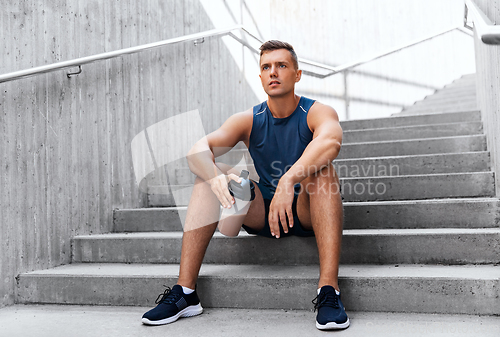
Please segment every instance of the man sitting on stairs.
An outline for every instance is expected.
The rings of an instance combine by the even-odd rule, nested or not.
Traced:
[[[190,169],[197,177],[188,207],[183,237],[179,276],[177,283],[172,289],[168,288],[161,297],[156,307],[143,315],[142,322],[148,325],[160,325],[174,322],[179,318],[201,314],[203,310],[196,292],[196,283],[206,250],[218,224],[220,205],[228,209],[235,202],[228,189],[228,181],[232,179],[239,182],[238,171],[226,165],[214,162],[214,158],[227,151],[241,141],[247,146],[261,181],[255,184],[255,197],[244,219],[244,229],[250,233],[278,239],[291,235],[304,236],[315,236],[319,254],[320,272],[315,309],[317,309],[316,325],[318,329],[343,329],[349,327],[349,321],[340,298],[338,276],[343,220],[343,212],[339,180],[331,162],[339,155],[342,139],[342,131],[336,111],[331,107],[295,94],[295,85],[301,78],[296,53],[290,44],[275,40],[264,43],[260,48],[260,78],[268,100],[243,112],[232,115],[221,127],[196,143],[188,155]]]

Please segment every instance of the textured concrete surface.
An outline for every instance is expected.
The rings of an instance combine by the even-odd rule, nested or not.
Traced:
[[[342,149],[339,154],[338,159],[362,158],[411,155],[453,153],[481,151],[486,151],[486,137],[483,135],[444,137],[422,139],[389,141],[370,142],[343,144]],[[236,165],[244,157],[247,163],[253,162],[247,150],[241,149],[236,150],[232,150],[225,154],[216,158],[216,161]]]
[[[349,202],[344,202],[344,229],[411,228],[483,228],[500,227],[500,200],[492,198],[459,198],[457,199],[447,199],[404,201]],[[184,218],[188,207],[176,207],[174,208],[156,208],[115,210],[114,223],[115,232],[141,232],[164,231],[182,231],[180,217]]]
[[[462,122],[481,121],[481,113],[476,109],[472,111],[449,113],[436,115],[436,114],[409,116],[402,116],[396,115],[392,117],[373,119],[352,120],[348,121],[342,121],[341,125],[344,131],[368,128],[376,128],[393,127],[411,125],[419,125],[430,124],[447,123]]]
[[[367,336],[374,337],[419,337],[423,336],[434,337],[470,336],[495,337],[500,336],[500,318],[489,316],[443,315],[360,312],[347,312],[352,324],[347,330],[332,332],[319,331],[315,327],[315,314],[311,311],[279,310],[217,309],[206,308],[203,314],[190,318],[184,318],[168,325],[153,327],[142,325],[139,318],[150,307],[121,307],[32,305],[26,306],[19,305],[0,309],[0,323],[2,336],[15,337],[35,336],[40,337],[75,337],[104,336],[108,337],[167,336],[247,337],[280,336],[294,337],[335,335],[336,336],[351,337]]]
[[[396,265],[341,265],[339,281],[344,303],[350,310],[365,311],[483,314],[500,314],[499,298],[500,294],[500,267],[489,265],[482,266]],[[20,303],[46,303],[112,305],[152,305],[157,296],[164,289],[163,285],[173,286],[177,279],[179,266],[174,264],[73,264],[56,268],[23,274],[19,276],[17,299]],[[201,269],[198,288],[202,304],[207,307],[218,307],[294,309],[311,309],[320,270],[317,266],[296,266],[220,265],[204,264]]]
[[[355,177],[359,176],[368,177],[372,177],[384,175],[410,175],[429,174],[490,171],[490,157],[488,151],[479,151],[477,152],[453,153],[425,155],[397,156],[391,156],[370,158],[340,159],[334,161],[333,164],[340,177]],[[175,169],[175,173],[170,178],[169,183],[173,185],[193,184],[195,180],[195,176],[187,167]],[[258,175],[253,164],[249,164],[244,166],[235,166],[234,169],[240,171],[244,169],[249,171],[251,179],[258,180]]]
[[[434,105],[435,104],[423,105],[415,106],[410,109],[404,111],[404,113],[409,114],[418,114],[422,113],[426,114],[431,113],[437,113],[459,111],[468,111],[477,109],[477,102],[472,101],[470,102],[464,102],[450,103]]]
[[[396,176],[390,176],[387,168],[387,176],[340,178],[340,185],[344,202],[358,201],[405,200],[466,197],[493,197],[495,192],[493,172],[468,172],[439,174]],[[191,196],[193,185],[172,185],[170,186],[151,186],[148,190],[149,202],[151,206],[167,206],[171,205],[184,206],[188,204]],[[324,193],[330,190],[336,192],[338,187],[326,184],[322,186]],[[170,191],[176,194],[175,199],[171,196]]]
[[[113,232],[135,232],[158,231],[177,231],[182,230],[182,222],[184,221],[187,210],[186,206],[182,207],[156,208],[121,209],[113,210]]]
[[[482,122],[469,122],[467,123],[462,122],[458,123],[437,124],[429,125],[422,125],[395,127],[367,129],[359,130],[344,131],[342,142],[343,144],[363,142],[369,142],[395,140],[412,139],[431,138],[453,136],[458,136],[480,134],[482,133]],[[425,106],[420,109],[430,109]]]
[[[489,264],[500,263],[500,228],[480,229],[468,229],[439,228],[437,229],[358,229],[344,230],[341,262],[349,264],[412,264],[429,264],[438,262],[444,264]],[[73,262],[124,263],[179,263],[182,240],[182,232],[155,233],[122,233],[78,236],[73,239]],[[242,231],[237,238],[226,237],[220,233],[215,233],[204,257],[204,263],[233,264],[289,264],[296,265],[319,264],[315,237],[306,238],[292,237],[278,240],[249,235]],[[288,258],[294,256],[293,260]]]
[[[467,136],[445,137],[423,139],[391,141],[374,142],[343,144],[342,149],[338,157],[339,159],[354,158],[409,155],[446,153],[481,151],[486,151],[486,140],[484,135],[476,135],[474,136]]]

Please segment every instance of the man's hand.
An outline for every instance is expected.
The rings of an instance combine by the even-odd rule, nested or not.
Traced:
[[[282,177],[279,182],[270,206],[268,219],[270,228],[271,234],[277,238],[279,238],[280,231],[279,224],[281,222],[284,232],[288,234],[288,227],[293,227],[293,217],[292,206],[294,198],[294,185]],[[288,220],[288,225],[287,224],[287,218]]]
[[[241,178],[234,174],[225,175],[221,174],[214,178],[209,181],[211,189],[218,199],[224,208],[231,208],[231,205],[235,202],[234,198],[230,193],[228,187],[228,183],[231,179],[241,183]]]

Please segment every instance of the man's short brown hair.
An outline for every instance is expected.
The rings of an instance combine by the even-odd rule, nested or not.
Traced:
[[[281,49],[285,49],[289,51],[292,57],[292,59],[295,69],[298,69],[298,58],[296,54],[292,45],[286,42],[281,41],[277,40],[269,40],[261,45],[260,50],[260,58],[266,52]]]

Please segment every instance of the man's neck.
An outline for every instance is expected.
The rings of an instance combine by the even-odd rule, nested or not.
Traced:
[[[289,95],[278,97],[272,97],[268,96],[267,104],[272,114],[276,118],[285,118],[291,115],[296,109],[300,99],[301,98],[293,93],[293,92]]]

